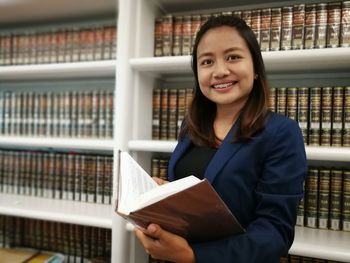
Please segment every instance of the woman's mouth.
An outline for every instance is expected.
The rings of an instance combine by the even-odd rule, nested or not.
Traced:
[[[223,83],[211,85],[211,87],[217,90],[224,90],[230,88],[238,82],[239,81],[233,81],[229,82]]]

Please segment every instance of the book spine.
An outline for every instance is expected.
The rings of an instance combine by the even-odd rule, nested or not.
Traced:
[[[251,19],[252,21],[252,11],[250,10],[243,10],[241,13],[241,17],[246,23],[246,24],[250,27],[252,23]]]
[[[191,18],[191,40],[190,49],[191,53],[192,53],[195,42],[196,36],[198,31],[199,31],[201,24],[201,16],[199,15],[192,15]]]
[[[331,173],[330,169],[329,169],[322,167],[319,172],[319,195],[318,200],[319,198],[318,213],[318,228],[323,229],[328,229],[329,227],[329,211],[330,189],[330,181]]]
[[[271,34],[271,16],[272,16],[271,12],[271,8],[265,8],[261,10],[261,25],[260,40],[261,38],[260,45],[261,51],[268,51],[270,50]]]
[[[340,32],[341,6],[341,2],[330,2],[327,9],[328,13],[327,26],[327,30],[326,37],[327,35],[326,42],[326,46],[329,48],[334,48],[339,47]]]
[[[342,3],[341,20],[340,39],[340,46],[343,47],[349,47],[350,45],[350,1],[343,1]]]
[[[305,4],[299,4],[293,6],[293,10],[292,35],[292,49],[303,49],[304,47],[304,34],[305,24],[304,26],[305,18]]]
[[[261,38],[260,36],[261,32],[261,9],[253,9],[251,15],[251,28],[260,46]]]
[[[185,117],[186,111],[186,89],[184,88],[178,90],[178,97],[177,116],[177,129],[176,138],[178,137],[181,127],[183,121]]]
[[[96,191],[95,189],[96,195],[96,203],[98,203],[102,204],[103,202],[104,180],[105,181],[104,167],[103,160],[103,156],[99,155],[97,155],[96,158]]]
[[[321,120],[320,122],[321,108],[321,88],[319,87],[314,87],[309,91],[311,92],[310,97],[310,115],[309,120],[310,118],[309,133],[309,145],[313,145],[317,146],[320,145],[320,128]]]
[[[305,222],[305,194],[302,199],[299,202],[297,210],[297,214],[296,225],[299,226],[304,226]],[[305,185],[305,181],[303,184],[304,193],[306,194]]]
[[[305,222],[307,227],[316,228],[317,226],[317,221],[318,199],[318,190],[319,172],[317,168],[315,168],[311,167],[310,169],[309,167],[308,175],[306,179],[306,195],[305,204],[306,208],[305,213]]]
[[[332,169],[331,174],[330,196],[330,229],[335,230],[340,230],[341,228],[341,219],[342,189],[342,170],[338,169]]]
[[[321,133],[320,144],[323,146],[330,146],[331,144],[331,128],[332,108],[332,87],[322,87],[321,112]]]
[[[308,115],[309,107],[309,88],[305,87],[301,87],[299,88],[298,89],[298,120],[299,126],[301,130],[305,144],[308,144],[308,127],[309,113]]]
[[[332,133],[331,142],[332,146],[340,147],[342,144],[343,119],[343,112],[344,92],[344,88],[342,87],[334,87],[333,90],[333,101],[332,122]]]
[[[182,37],[182,55],[190,55],[191,53],[192,36],[191,31],[191,15],[184,15],[183,18]]]
[[[159,140],[160,138],[160,122],[161,102],[161,88],[156,88],[153,90],[152,103],[152,139],[155,140]]]
[[[168,125],[168,137],[167,135],[168,140],[176,140],[177,136],[177,117],[178,97],[178,89],[171,88],[173,89],[169,89],[169,102]]]
[[[297,88],[293,87],[289,87],[288,89],[287,87],[287,115],[289,118],[297,121],[297,115],[298,111],[297,107],[298,103],[298,93]]]
[[[343,144],[341,144],[345,147],[350,147],[350,86],[348,86],[344,88],[344,127],[343,140]]]
[[[326,46],[327,23],[328,12],[327,11],[327,3],[319,3],[317,4],[316,5],[316,18],[315,37],[315,48],[325,48]]]
[[[74,185],[73,200],[78,201],[82,200],[81,199],[81,172],[82,174],[81,167],[81,155],[74,155],[73,159],[74,163],[74,181],[73,183]]]
[[[168,120],[169,114],[168,116],[169,108],[169,90],[168,88],[165,88],[161,89],[161,103],[160,122],[160,139],[163,140],[167,140],[168,138]]]
[[[154,42],[154,56],[156,57],[163,56],[163,37],[162,39],[163,33],[163,18],[161,17],[157,18],[156,18],[155,22],[154,37],[155,37]],[[176,35],[176,30],[175,33]]]
[[[52,29],[50,33],[50,46],[49,53],[50,51],[49,58],[49,62],[52,63],[57,63],[58,61],[58,33],[57,29]]]
[[[292,46],[292,33],[293,13],[293,6],[284,6],[286,7],[282,7],[282,20],[281,39],[281,50],[290,50]]]
[[[95,31],[95,35],[94,52],[94,60],[97,61],[102,60],[103,58],[103,33],[104,35],[103,27],[101,26],[96,26],[94,30]]]
[[[315,40],[316,20],[316,4],[306,4],[305,7],[305,23],[304,48],[307,49],[313,49],[315,45]]]
[[[105,174],[104,193],[104,203],[107,204],[111,204],[112,200],[113,179],[113,156],[106,156],[104,161],[105,165]]]
[[[287,88],[285,87],[279,87],[277,90],[277,113],[281,114],[286,116],[287,112],[286,113],[287,105]]]
[[[174,17],[174,27],[173,38],[172,55],[175,56],[181,56],[182,54],[182,36],[183,20],[183,16],[182,16],[179,15]],[[157,41],[157,34],[160,34],[156,31],[155,32],[155,41]],[[155,42],[155,49],[157,52],[157,42]],[[156,30],[159,30],[157,27],[157,19],[156,22]],[[160,55],[156,53],[155,56],[159,56]]]
[[[344,170],[343,173],[343,182],[342,201],[342,230],[345,231],[350,231],[350,170]]]
[[[271,37],[270,45],[270,49],[271,51],[275,51],[280,50],[281,37],[282,13],[282,8],[278,7],[274,8],[271,8],[271,32],[270,39]]]
[[[163,16],[162,33],[162,50],[163,56],[170,56],[172,55],[173,37],[173,16],[169,14],[170,15],[167,15]]]

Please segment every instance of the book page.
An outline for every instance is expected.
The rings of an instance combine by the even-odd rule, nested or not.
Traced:
[[[140,195],[158,186],[158,185],[144,169],[126,152],[120,152],[120,168],[119,189],[118,212],[125,214],[129,214],[131,210],[135,205],[136,200],[138,200]]]
[[[148,191],[139,196],[134,208],[131,210],[134,211],[140,209],[149,205],[157,202],[169,196],[179,192],[188,188],[202,181],[196,177],[192,175],[187,177],[159,186]]]

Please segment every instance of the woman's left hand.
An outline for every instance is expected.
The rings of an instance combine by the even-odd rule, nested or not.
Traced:
[[[179,236],[162,229],[159,225],[155,224],[151,224],[145,229],[135,228],[135,233],[139,240],[140,240],[146,251],[149,254],[154,258],[157,259],[170,261],[178,263],[195,263],[195,257],[192,249],[189,245],[187,241],[183,238]]]

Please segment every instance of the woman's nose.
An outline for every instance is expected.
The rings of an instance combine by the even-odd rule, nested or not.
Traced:
[[[229,75],[230,72],[227,64],[224,62],[217,61],[215,64],[213,73],[213,77],[217,78],[221,78],[226,76]]]

